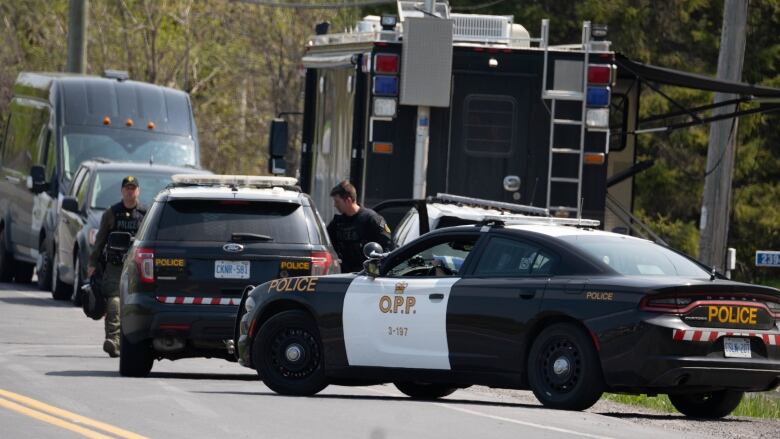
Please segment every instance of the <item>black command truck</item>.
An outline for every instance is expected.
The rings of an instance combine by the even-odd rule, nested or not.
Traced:
[[[82,162],[93,158],[192,167],[200,166],[198,139],[189,96],[184,92],[165,87],[129,80],[125,72],[108,71],[105,77],[52,73],[20,73],[14,86],[13,96],[0,138],[0,281],[29,282],[37,265],[39,286],[55,293],[57,282],[51,282],[57,271],[51,268],[58,244],[54,232],[57,224],[60,204]]]
[[[202,176],[176,175],[172,186],[158,194],[146,216],[127,255],[120,283],[121,316],[120,373],[124,376],[147,376],[155,359],[176,359],[190,357],[217,357],[235,361],[233,346],[235,316],[245,287],[280,278],[338,273],[339,267],[324,224],[308,195],[301,193],[292,177]]]
[[[583,217],[600,220],[605,230],[625,232],[637,223],[633,216],[634,176],[653,163],[637,159],[636,144],[651,134],[777,108],[778,89],[731,82],[635,62],[615,50],[622,43],[607,41],[606,27],[584,22],[581,41],[551,45],[549,22],[544,20],[536,38],[510,16],[451,13],[446,2],[436,2],[434,17],[420,12],[421,2],[399,1],[398,15],[367,16],[346,33],[331,33],[322,25],[307,43],[302,61],[306,71],[301,146],[301,187],[312,196],[325,219],[332,216],[329,189],[347,176],[357,186],[360,202],[370,207],[388,199],[424,199],[439,192],[546,208],[555,216]],[[663,85],[734,94],[735,100],[723,104],[721,115],[709,114],[718,104],[692,108],[678,102],[669,103],[669,111],[662,114],[655,108],[640,109],[640,96],[657,91]],[[733,105],[753,101],[750,109]]]

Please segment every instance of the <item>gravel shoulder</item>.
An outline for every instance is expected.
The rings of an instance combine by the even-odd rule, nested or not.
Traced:
[[[687,433],[717,438],[736,439],[777,439],[780,435],[780,420],[772,420],[732,416],[716,421],[693,420],[676,413],[669,413],[653,410],[646,407],[622,404],[602,398],[601,400],[587,411],[593,413],[617,418],[638,424],[661,429],[671,432],[679,432],[682,438]],[[479,386],[475,386],[466,390],[486,395],[490,395],[497,400],[518,402],[526,404],[539,404],[531,392],[514,390],[496,389]]]

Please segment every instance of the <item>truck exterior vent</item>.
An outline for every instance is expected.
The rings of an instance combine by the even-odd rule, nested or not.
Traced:
[[[449,15],[453,22],[453,37],[454,41],[495,42],[509,43],[511,38],[511,26],[513,22],[513,17],[509,16],[478,15],[476,14],[456,14],[454,13]]]

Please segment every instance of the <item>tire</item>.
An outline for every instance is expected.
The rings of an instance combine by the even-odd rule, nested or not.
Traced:
[[[558,323],[550,326],[543,330],[534,341],[529,354],[527,366],[529,383],[536,397],[544,406],[556,409],[581,411],[589,408],[599,400],[603,392],[604,386],[603,375],[598,355],[589,336],[577,326],[567,323]]]
[[[692,418],[715,419],[722,418],[733,412],[742,400],[744,392],[729,390],[722,390],[713,392],[693,394],[672,394],[668,395],[671,402],[678,411],[687,416]]]
[[[401,392],[414,399],[429,400],[435,400],[449,395],[456,391],[458,388],[447,384],[427,383],[409,382],[396,382],[394,384]]]
[[[312,396],[327,387],[324,371],[324,361],[321,341],[315,322],[306,312],[299,310],[291,310],[274,315],[262,325],[253,342],[252,360],[260,377],[269,388],[278,394],[300,396]],[[292,359],[296,354],[298,359]]]
[[[71,286],[59,280],[58,267],[58,259],[56,247],[53,247],[53,253],[51,269],[51,290],[53,299],[58,300],[67,300],[71,297],[72,291]]]
[[[30,263],[16,261],[15,264],[14,283],[31,283],[35,265]]]
[[[0,282],[11,282],[13,279],[15,262],[7,247],[4,229],[0,228]]]
[[[39,289],[43,291],[51,291],[51,285],[52,277],[50,272],[52,264],[51,256],[48,251],[46,244],[46,240],[44,238],[39,247],[39,262],[36,268],[37,270],[37,284]]]
[[[71,291],[71,296],[70,298],[74,306],[80,307],[82,304],[82,293],[80,289],[83,284],[81,277],[81,267],[80,258],[78,255],[78,249],[75,250],[77,256],[74,259],[74,282]]]
[[[139,343],[132,343],[125,337],[124,333],[120,329],[120,346],[119,369],[120,375],[126,377],[147,377],[151,371],[155,357],[153,349],[148,340],[143,341]]]

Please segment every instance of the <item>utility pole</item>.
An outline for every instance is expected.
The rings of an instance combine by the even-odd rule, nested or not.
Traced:
[[[729,225],[731,194],[737,132],[737,118],[715,122],[710,125],[710,132],[703,201],[700,220],[700,260],[707,265],[724,271]],[[730,81],[741,81],[746,41],[746,27],[748,0],[724,0],[723,22],[717,74],[718,79]],[[716,93],[714,103],[736,98],[732,94]],[[733,111],[733,107],[721,107],[712,112],[716,115]]]
[[[86,73],[87,49],[87,41],[86,37],[88,24],[88,0],[69,0],[69,14],[67,56],[67,71],[73,73]]]

